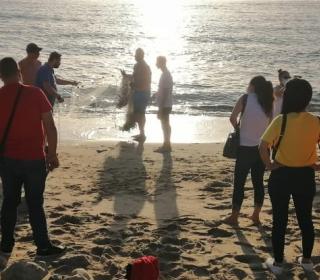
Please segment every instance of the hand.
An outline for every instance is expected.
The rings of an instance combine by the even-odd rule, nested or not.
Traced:
[[[266,165],[266,169],[271,171],[276,169],[282,166],[282,165],[275,161],[271,162],[267,164]]]
[[[320,164],[318,163],[316,163],[311,166],[315,171],[319,171],[320,169]]]
[[[64,102],[64,98],[59,94],[57,94],[57,99],[59,103],[63,103]]]
[[[59,161],[57,155],[58,154],[52,154],[54,155],[48,154],[46,158],[46,162],[47,168],[48,171],[52,171],[56,168],[59,167]]]

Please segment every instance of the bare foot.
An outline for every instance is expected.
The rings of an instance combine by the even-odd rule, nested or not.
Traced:
[[[262,225],[261,224],[261,220],[260,222],[259,216],[252,215],[250,218],[252,220],[253,224],[253,225],[258,226]]]
[[[240,225],[238,223],[238,217],[231,215],[230,216],[222,220],[222,222],[231,226],[236,226]]]

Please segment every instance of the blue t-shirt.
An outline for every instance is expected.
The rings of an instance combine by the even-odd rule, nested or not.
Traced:
[[[40,67],[37,73],[35,85],[36,86],[42,89],[44,93],[45,93],[51,104],[52,106],[54,103],[56,98],[52,96],[47,94],[44,88],[44,82],[49,82],[50,85],[55,89],[57,89],[55,76],[54,73],[54,69],[47,63],[46,63]]]

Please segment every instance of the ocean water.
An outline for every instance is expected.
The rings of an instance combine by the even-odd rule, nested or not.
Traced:
[[[314,97],[309,110],[316,112],[320,110],[320,62],[320,1],[252,0],[119,0],[0,0],[0,57],[12,56],[18,60],[24,57],[26,44],[33,41],[44,48],[40,58],[45,63],[50,52],[56,50],[63,54],[61,67],[56,72],[59,76],[80,81],[80,87],[59,87],[66,99],[66,103],[57,106],[55,114],[62,139],[95,139],[126,138],[131,134],[119,132],[118,127],[123,123],[123,111],[114,109],[121,78],[119,68],[130,72],[135,62],[133,55],[136,48],[141,47],[145,50],[146,60],[152,68],[153,76],[152,90],[156,92],[160,71],[154,66],[157,55],[166,55],[168,59],[168,67],[173,74],[175,102],[173,120],[173,139],[177,142],[211,142],[222,141],[230,128],[227,119],[237,98],[244,92],[250,79],[256,75],[264,75],[275,84],[277,83],[277,68],[288,69],[292,75],[300,75],[310,81],[314,89]],[[160,126],[154,116],[155,108],[152,104],[148,110],[148,122],[147,126],[148,140],[157,142],[161,140]],[[181,136],[183,131],[188,132],[186,136]]]

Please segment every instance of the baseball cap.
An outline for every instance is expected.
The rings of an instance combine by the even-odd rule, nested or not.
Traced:
[[[31,43],[27,45],[26,49],[27,53],[34,53],[39,52],[43,49],[41,48],[34,43]]]

